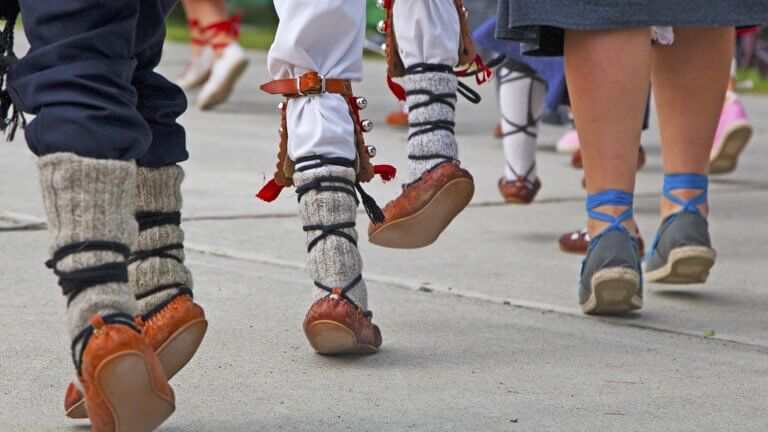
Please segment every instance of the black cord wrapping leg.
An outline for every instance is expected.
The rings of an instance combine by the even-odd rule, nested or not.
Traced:
[[[147,298],[155,294],[165,291],[176,290],[177,292],[169,298],[159,304],[151,310],[141,316],[145,322],[179,297],[187,295],[193,298],[193,293],[191,288],[181,283],[173,283],[171,284],[161,285],[141,294],[135,296],[137,301]],[[138,212],[135,217],[139,226],[139,232],[166,225],[180,225],[181,221],[181,212]],[[169,245],[147,250],[133,251],[128,263],[131,264],[153,258],[161,258],[170,259],[182,265],[184,260],[178,255],[170,252],[177,251],[183,251],[184,247],[183,243],[175,243]]]
[[[45,263],[47,267],[53,270],[55,275],[59,277],[59,282],[63,295],[68,296],[68,305],[85,290],[95,286],[115,282],[128,282],[127,261],[122,261],[109,263],[87,267],[67,272],[59,270],[57,266],[60,261],[71,255],[86,252],[95,252],[100,251],[111,252],[121,255],[127,260],[130,254],[130,249],[122,243],[105,241],[86,241],[69,244],[60,248],[54,253],[52,258]]]
[[[324,182],[330,182],[339,183],[354,187],[360,195],[364,208],[370,220],[377,225],[385,222],[385,215],[374,199],[370,195],[365,192],[360,184],[337,176],[326,176],[324,177],[318,177],[308,184],[296,188],[299,200],[308,190],[329,191],[336,191],[344,193],[350,193],[354,196],[354,191],[350,191],[342,186],[327,185],[323,185]],[[309,157],[298,158],[295,162],[297,172],[302,172],[330,165],[348,168],[354,168],[354,161],[342,158],[328,158],[321,156],[307,156]],[[357,197],[355,196],[356,205],[360,203]]]
[[[8,141],[13,140],[20,122],[23,129],[26,125],[26,120],[22,112],[15,107],[7,89],[6,76],[9,70],[19,61],[13,50],[14,42],[14,29],[20,11],[20,7],[17,0],[2,0],[0,3],[0,19],[5,20],[5,25],[0,35],[0,130],[7,134],[6,137]]]
[[[346,194],[352,197],[357,205],[359,204],[355,188],[360,195],[367,212],[368,211],[367,200],[373,201],[370,196],[363,191],[359,184],[339,176],[326,175],[315,178],[311,181],[296,188],[299,203],[308,191],[325,192],[337,192]],[[321,224],[306,225],[302,227],[305,232],[320,231],[319,235],[314,238],[308,243],[307,252],[309,253],[322,241],[330,236],[341,237],[357,247],[357,242],[353,235],[342,230],[347,229],[354,229],[357,224],[353,221],[325,225]],[[309,162],[317,162],[310,165],[299,166],[296,170],[301,172],[329,165],[340,166],[351,169],[354,165],[353,160],[325,158],[318,156],[313,156],[295,160],[297,165]],[[316,287],[329,293],[327,297],[336,298],[342,298],[358,309],[363,309],[346,294],[362,280],[362,275],[358,275],[353,280],[343,287],[339,288],[332,288],[318,281],[313,281]],[[364,311],[363,316],[372,317],[371,311]],[[378,208],[374,201],[372,204],[377,210]],[[383,222],[383,212],[380,218]],[[373,220],[370,212],[369,216]]]

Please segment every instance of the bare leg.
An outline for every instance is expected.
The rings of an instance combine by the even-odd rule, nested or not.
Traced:
[[[675,32],[675,41],[672,45],[654,47],[652,57],[652,79],[661,133],[663,162],[665,174],[685,173],[708,174],[710,150],[721,111],[730,75],[730,69],[735,43],[734,28],[677,28]],[[661,205],[662,218],[678,210],[679,206],[663,197]],[[700,194],[700,190],[676,190],[673,194],[687,201]],[[704,204],[699,207],[706,215],[708,208]]]
[[[616,189],[630,193],[634,191],[637,157],[644,113],[649,89],[651,38],[649,27],[629,29],[599,31],[589,30],[567,30],[565,36],[565,68],[575,121],[580,139],[587,189],[590,194],[612,189]],[[591,219],[587,222],[589,233],[594,238],[607,223]],[[623,212],[626,207],[604,206],[599,211],[616,216]],[[635,231],[634,221],[628,220],[625,224],[631,233]]]
[[[184,7],[194,11],[195,17],[200,23],[204,27],[214,23],[225,21],[228,19],[228,13],[226,5],[226,0],[183,0]],[[233,40],[233,36],[228,32],[209,32],[204,35],[214,47],[224,47]]]
[[[200,1],[190,0],[182,0],[183,7],[188,23],[198,22],[199,24],[200,17],[197,5]],[[201,31],[199,26],[190,26],[189,30],[190,32],[190,39],[193,41],[201,41],[205,40],[203,33]],[[194,43],[194,42],[190,44],[191,46],[191,55],[193,58],[198,56],[204,47],[204,43]]]

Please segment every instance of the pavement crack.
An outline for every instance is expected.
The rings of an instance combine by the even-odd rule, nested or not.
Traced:
[[[432,283],[427,288],[423,282],[414,281],[388,276],[366,273],[365,280],[400,289],[431,294],[437,293],[451,296],[460,299],[466,299],[522,309],[542,313],[550,313],[572,318],[588,320],[614,326],[655,332],[698,339],[704,342],[724,342],[748,348],[755,349],[768,355],[768,347],[753,340],[731,335],[719,335],[709,338],[702,338],[699,331],[658,326],[646,322],[642,323],[632,322],[620,317],[600,317],[584,315],[579,309],[521,299],[502,298],[473,291],[440,286]],[[190,252],[247,262],[251,262],[296,270],[305,271],[305,265],[298,263],[226,248],[219,248],[201,244],[188,244],[186,248]]]

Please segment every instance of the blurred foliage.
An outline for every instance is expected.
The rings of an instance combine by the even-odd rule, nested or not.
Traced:
[[[244,13],[243,23],[249,25],[262,27],[275,28],[278,22],[277,16],[275,12],[272,0],[228,0],[228,4],[229,10],[233,13]],[[385,13],[376,7],[376,0],[367,0],[367,24],[370,28],[374,28],[379,21],[385,18]],[[181,5],[174,10],[169,18],[169,22],[173,24],[184,24],[186,21]]]
[[[757,68],[750,68],[748,69],[741,69],[737,71],[737,81],[739,84],[739,92],[751,92],[768,94],[768,78],[762,77]],[[747,82],[751,82],[752,87],[746,89],[742,88],[742,85]]]

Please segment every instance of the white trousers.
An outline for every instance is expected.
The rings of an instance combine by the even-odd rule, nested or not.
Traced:
[[[267,62],[269,72],[273,79],[294,78],[310,71],[316,71],[327,78],[348,79],[356,82],[362,80],[362,57],[365,32],[365,0],[273,0],[280,20],[274,42],[270,49]],[[454,0],[400,0],[395,3],[393,14],[400,54],[406,67],[419,63],[437,63],[455,66],[457,62],[460,33],[459,20]],[[302,157],[319,155],[355,159],[354,126],[346,103],[340,95],[326,94],[317,96],[296,98],[290,101],[287,108],[288,154],[294,160]]]

